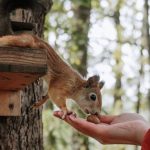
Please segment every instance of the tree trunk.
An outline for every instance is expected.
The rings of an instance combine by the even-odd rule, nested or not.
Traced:
[[[120,105],[122,108],[122,100],[121,102],[122,96],[122,84],[121,80],[122,76],[122,71],[121,73],[122,65],[123,65],[122,62],[122,53],[121,48],[122,46],[119,42],[118,45],[114,53],[114,56],[116,63],[114,67],[117,69],[114,69],[114,70],[116,81],[114,91],[115,89],[114,94],[114,107],[118,101],[119,102],[120,102],[121,105]],[[116,28],[117,36],[117,40],[122,42],[123,38],[122,40],[122,27],[120,23],[120,10],[124,1],[123,0],[119,0],[116,6],[116,8],[114,14],[114,20]]]
[[[142,81],[143,80],[144,72],[143,67],[144,69],[142,61],[140,64],[139,75],[139,80],[137,86],[137,97],[136,110],[137,113],[140,113],[140,110],[142,98],[142,94],[140,90]],[[143,49],[142,47],[140,54],[141,52],[141,59],[143,56]]]
[[[22,105],[21,110],[21,116],[17,117],[0,117],[0,150],[25,150],[23,149],[32,150],[42,150],[43,148],[43,141],[42,120],[42,114],[41,116],[42,109],[38,110],[30,110],[30,107],[33,103],[41,98],[41,94],[42,82],[38,80],[24,89],[22,92],[21,101]],[[41,4],[36,11],[35,9],[34,18],[32,14],[31,16],[31,11],[23,10],[17,10],[15,16],[16,17],[12,16],[12,18],[18,21],[28,22],[37,24],[34,33],[38,35],[38,36],[42,36],[43,30],[44,20],[46,13],[45,8],[44,10]],[[51,0],[47,0],[47,8],[51,9],[50,8],[51,4]]]
[[[148,0],[145,0],[144,9],[145,13],[144,11],[144,15],[145,21],[144,19],[145,23],[145,31],[146,29],[145,35],[147,47],[148,55],[148,59],[149,67],[148,74],[150,74],[150,31],[149,27],[150,29],[149,22],[149,7]],[[149,87],[147,97],[149,108],[150,110],[150,89]],[[149,119],[150,121],[150,116]]]
[[[71,35],[71,41],[74,46],[74,49],[72,45],[69,49],[71,49],[70,54],[71,57],[75,55],[76,56],[75,60],[79,59],[77,64],[76,61],[75,61],[71,63],[83,76],[86,76],[87,74],[87,60],[88,42],[89,42],[88,38],[88,34],[90,26],[90,18],[91,4],[91,0],[87,0],[84,2],[75,2],[73,10],[74,10],[75,21],[74,22]]]

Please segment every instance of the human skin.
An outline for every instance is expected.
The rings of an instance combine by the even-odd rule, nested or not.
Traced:
[[[101,123],[99,124],[95,124],[87,121],[87,120],[80,118],[77,117],[73,115],[68,115],[64,120],[69,124],[80,132],[86,135],[94,138],[98,141],[103,144],[124,144],[141,145],[143,141],[145,135],[148,130],[149,128],[150,130],[150,124],[141,116],[137,114],[133,113],[125,113],[123,114],[114,116],[112,115],[101,115],[99,118]],[[54,116],[61,118],[63,114],[63,112],[61,111],[56,111],[55,113],[54,111]]]

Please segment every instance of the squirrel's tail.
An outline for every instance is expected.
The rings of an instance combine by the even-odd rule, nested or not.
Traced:
[[[34,37],[32,35],[28,34],[21,34],[19,35],[8,35],[0,37],[0,46],[8,46],[23,47],[34,48],[38,48],[35,42],[34,41]]]

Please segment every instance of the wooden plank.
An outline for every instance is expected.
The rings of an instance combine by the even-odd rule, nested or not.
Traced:
[[[37,49],[26,48],[16,47],[0,47],[0,90],[9,90],[13,91],[17,90],[22,89],[26,86],[30,84],[39,78],[47,73],[47,57],[45,52],[43,51],[45,50]]]
[[[21,47],[0,47],[0,65],[1,63],[0,69],[3,70],[3,66],[9,65],[6,67],[8,71],[13,72],[13,70],[11,66],[20,66],[22,67],[18,68],[18,72],[28,72],[32,71],[32,67],[42,67],[44,64],[44,68],[47,62],[47,57],[45,51],[40,49],[23,48]],[[23,69],[26,67],[27,68],[29,65],[29,69]],[[15,71],[16,72],[17,72],[16,68]]]
[[[21,114],[21,92],[19,91],[15,92],[5,91],[0,91],[0,116],[20,116]]]
[[[43,75],[41,74],[37,74],[21,73],[12,73],[4,72],[0,72],[0,90],[4,90],[15,91],[21,89],[22,89],[26,86],[30,84],[36,80]]]
[[[17,64],[4,64],[0,63],[0,74],[4,72],[15,73],[23,73],[38,74],[45,74],[47,71],[47,66],[48,65],[44,64],[40,66],[36,65],[38,66],[30,65],[25,65],[19,64],[21,65]]]

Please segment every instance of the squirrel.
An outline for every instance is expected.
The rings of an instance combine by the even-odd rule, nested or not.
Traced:
[[[74,100],[79,106],[84,113],[88,114],[99,115],[101,110],[102,100],[101,96],[101,92],[100,92],[105,82],[101,81],[100,82],[100,77],[97,75],[88,78],[87,80],[83,78],[80,74],[61,58],[51,46],[47,43],[38,37],[30,34],[24,33],[25,34],[16,35],[12,35],[4,36],[0,38],[0,46],[12,46],[19,47],[38,48],[42,49],[46,52],[47,56],[47,60],[48,68],[47,74],[43,77],[44,83],[48,83],[48,87],[47,94],[43,95],[46,96],[41,100],[36,103],[35,103],[34,107],[38,107],[44,103],[48,98],[53,102],[62,110],[64,114],[62,118],[63,119],[64,119],[66,115],[72,112],[73,111],[69,111],[66,105],[66,100],[69,98]]]

